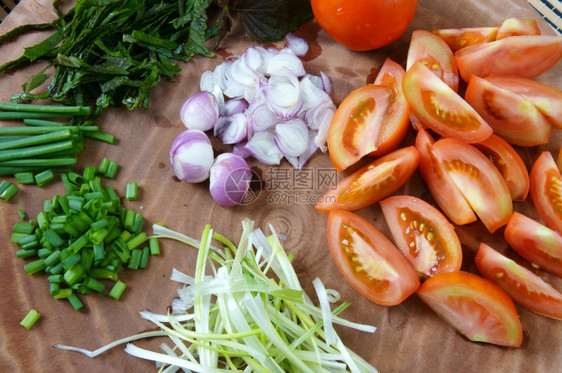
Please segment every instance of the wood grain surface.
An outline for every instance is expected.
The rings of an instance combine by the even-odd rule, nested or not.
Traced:
[[[541,316],[518,307],[524,331],[522,348],[512,349],[469,341],[440,319],[414,295],[397,307],[379,306],[360,296],[343,280],[331,258],[326,245],[326,215],[313,209],[314,199],[323,194],[325,187],[319,181],[332,167],[328,155],[318,152],[299,174],[284,161],[280,167],[271,167],[252,162],[252,166],[262,180],[262,189],[252,203],[228,209],[222,208],[211,200],[207,183],[195,185],[177,182],[169,163],[169,148],[176,135],[184,128],[179,118],[179,109],[185,99],[199,90],[199,78],[205,70],[214,68],[228,55],[241,52],[252,44],[245,40],[241,30],[235,27],[212,59],[196,58],[183,65],[176,82],[163,82],[151,92],[150,109],[131,111],[121,108],[107,110],[98,123],[104,131],[117,135],[118,144],[110,145],[87,140],[85,151],[80,156],[80,166],[97,165],[104,156],[121,164],[116,179],[106,182],[124,196],[126,183],[137,181],[140,199],[123,205],[144,214],[148,233],[152,223],[161,221],[172,229],[199,238],[205,224],[210,223],[216,231],[234,240],[240,236],[242,219],[249,217],[265,230],[270,225],[285,237],[285,250],[295,254],[294,264],[302,284],[313,295],[312,279],[319,276],[327,287],[336,289],[353,304],[341,315],[351,320],[374,325],[379,329],[373,335],[338,327],[345,343],[383,372],[555,372],[562,366],[562,322]],[[146,270],[120,272],[120,278],[129,285],[119,302],[104,295],[83,296],[86,310],[78,313],[66,302],[53,300],[44,274],[27,276],[23,269],[25,261],[15,257],[16,246],[10,243],[12,225],[19,220],[17,210],[21,207],[30,217],[39,213],[44,200],[64,191],[62,183],[58,181],[41,188],[26,185],[10,202],[0,201],[0,372],[148,372],[156,370],[153,363],[132,357],[118,347],[94,359],[76,353],[58,350],[51,346],[58,343],[94,349],[117,339],[151,329],[152,324],[139,318],[139,310],[166,312],[176,294],[178,285],[168,280],[173,268],[192,274],[196,251],[171,241],[161,241],[162,255],[150,258]],[[412,30],[499,25],[506,18],[515,16],[537,19],[544,34],[555,34],[525,0],[467,1],[442,1],[420,0],[415,18],[406,33],[394,44],[376,51],[359,53],[350,51],[332,41],[312,19],[296,32],[310,43],[310,50],[304,58],[306,71],[315,74],[325,71],[331,78],[334,86],[333,99],[337,105],[354,89],[372,81],[386,56],[404,65]],[[480,241],[516,258],[503,239],[503,228],[490,235],[479,221],[468,226],[456,227],[464,252],[463,270],[478,273],[473,260]],[[48,21],[54,17],[48,0],[23,0],[0,25],[1,34],[22,23]],[[33,66],[0,77],[0,101],[6,101],[32,73],[39,70],[41,66]],[[0,64],[19,56],[23,47],[43,38],[45,34],[33,33],[0,47]],[[517,148],[528,167],[544,149],[557,153],[562,143],[561,132],[557,131],[548,145],[530,148]],[[416,195],[433,202],[417,171],[408,183],[396,193]],[[390,236],[378,204],[357,211]],[[562,90],[562,67],[560,63],[537,79]],[[32,307],[44,315],[30,331],[18,324]],[[540,220],[531,202],[515,203],[515,209]],[[546,280],[562,291],[562,279],[537,271]],[[157,349],[161,339],[138,342],[139,346]],[[413,144],[413,130],[404,141],[404,145]],[[215,144],[217,152],[230,150],[227,146]]]

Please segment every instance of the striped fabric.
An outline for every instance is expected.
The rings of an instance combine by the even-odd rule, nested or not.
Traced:
[[[528,3],[535,8],[546,22],[551,25],[553,29],[558,33],[556,34],[562,35],[562,2],[559,0],[528,0]]]

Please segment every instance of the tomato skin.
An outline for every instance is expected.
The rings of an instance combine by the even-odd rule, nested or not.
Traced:
[[[510,192],[502,176],[489,159],[475,147],[459,140],[450,138],[442,138],[433,145],[434,153],[467,201],[491,234],[505,224],[511,216],[513,210],[513,206]]]
[[[486,278],[495,283],[501,288],[518,304],[530,310],[539,314],[558,319],[562,319],[562,294],[534,273],[485,244],[481,243],[479,249],[475,258],[475,262],[480,272]]]
[[[491,75],[510,75],[531,78],[537,77],[555,65],[562,56],[562,38],[555,36],[547,36],[526,35],[522,36],[515,36],[488,43],[475,45],[458,50],[455,54],[455,58],[462,77],[467,83],[472,75],[483,77]]]
[[[475,27],[475,28],[445,29],[439,29],[432,31],[434,33],[446,42],[453,52],[468,46],[495,41],[499,27]]]
[[[311,6],[316,20],[326,33],[339,43],[352,50],[365,51],[383,47],[397,40],[406,30],[413,18],[417,8],[417,0],[399,0],[390,2],[382,0],[311,0]]]
[[[532,166],[530,174],[530,191],[533,202],[540,216],[545,222],[548,227],[562,234],[562,176],[550,152],[544,151],[537,159]]]
[[[409,128],[408,122],[409,108],[402,91],[402,79],[405,73],[404,69],[399,65],[388,58],[381,68],[374,84],[370,84],[352,91],[339,106],[330,125],[327,144],[332,162],[339,172],[354,164],[366,155],[373,156],[381,156],[397,148],[405,136]]]
[[[472,76],[466,90],[465,99],[484,119],[493,129],[495,133],[503,138],[509,143],[521,146],[532,146],[546,144],[549,140],[554,129],[552,125],[530,100],[498,86],[483,78]]]
[[[459,271],[455,272],[445,272],[430,278],[421,285],[417,292],[418,296],[443,319],[472,341],[490,343],[510,347],[519,347],[522,342],[522,328],[515,305],[508,295],[500,288],[492,282],[472,273]]]
[[[490,159],[503,177],[509,189],[513,201],[525,201],[529,191],[530,185],[529,173],[521,157],[510,144],[497,135],[492,134],[488,139],[474,145]]]
[[[543,270],[562,278],[562,237],[559,233],[520,213],[514,212],[508,223],[504,232],[505,239],[511,247],[534,266],[537,266]]]
[[[469,104],[446,84],[429,70],[425,65],[418,61],[411,68],[407,70],[403,80],[403,91],[412,112],[423,124],[442,136],[456,138],[468,142],[479,142],[484,140],[492,134],[492,129]]]
[[[462,250],[460,242],[454,228],[440,211],[428,203],[418,198],[406,195],[395,195],[380,201],[380,205],[386,221],[396,244],[406,257],[414,266],[419,276],[423,279],[433,276],[439,273],[450,271],[458,271],[462,263]]]
[[[437,159],[433,150],[434,140],[425,129],[419,129],[416,137],[415,144],[420,153],[420,162],[418,168],[425,183],[436,202],[449,219],[458,225],[462,225],[474,222],[477,218],[472,209],[446,171],[444,167]]]
[[[448,45],[439,37],[433,33],[425,30],[415,30],[412,35],[407,57],[407,71],[415,62],[419,61],[429,68],[429,70],[448,85],[453,91],[457,92],[459,81],[458,70],[453,53]]]
[[[497,34],[496,39],[498,40],[503,39],[507,37],[513,36],[532,35],[541,35],[541,32],[535,19],[507,18],[502,24],[499,28]]]
[[[390,306],[399,304],[416,291],[420,284],[419,279],[413,267],[394,244],[381,232],[366,220],[353,213],[345,211],[333,211],[329,213],[327,228],[328,245],[332,256],[338,268],[351,286],[362,295],[377,304]]]
[[[402,186],[410,177],[417,168],[420,157],[419,152],[414,146],[408,146],[394,151],[357,170],[339,182],[334,189],[328,190],[315,206],[317,210],[326,212],[333,210],[344,210],[353,211],[377,202],[391,194]]]
[[[550,86],[531,79],[511,76],[489,76],[484,79],[497,86],[505,89],[524,97],[533,103],[542,114],[558,129],[562,129],[562,91]]]

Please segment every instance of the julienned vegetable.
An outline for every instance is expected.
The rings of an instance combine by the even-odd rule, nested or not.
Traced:
[[[141,358],[156,361],[162,370],[181,368],[196,372],[363,372],[376,372],[375,368],[346,347],[332,325],[339,324],[367,332],[375,332],[374,327],[352,323],[337,315],[350,305],[345,301],[331,311],[330,304],[339,300],[339,293],[325,288],[319,278],[313,281],[320,306],[314,305],[303,289],[287,255],[272,228],[273,236],[266,237],[250,220],[244,220],[242,233],[238,246],[206,226],[200,241],[157,225],[153,226],[155,237],[178,240],[199,249],[194,277],[173,269],[172,279],[185,284],[178,292],[180,299],[172,304],[172,311],[167,316],[144,311],[140,315],[160,328],[156,331],[142,333],[116,341],[93,351],[62,345],[54,345],[62,349],[80,352],[90,357],[94,357],[120,344],[127,343],[126,352]],[[168,336],[172,347],[163,342],[161,352],[146,350],[129,342],[154,336]]]
[[[143,232],[144,216],[121,206],[120,198],[111,186],[103,187],[100,176],[101,172],[93,166],[85,167],[82,176],[72,171],[61,175],[68,194],[54,196],[52,200],[45,200],[43,208],[34,221],[16,223],[13,227],[11,241],[19,245],[20,249],[16,251],[16,256],[28,260],[23,269],[30,275],[43,271],[49,275],[50,294],[57,299],[67,299],[76,310],[83,309],[84,305],[78,296],[105,291],[107,280],[116,282],[107,295],[118,300],[127,286],[118,280],[118,271],[126,266],[131,269],[145,268],[149,253],[158,253],[147,246],[148,236]],[[149,247],[158,246],[151,242]]]

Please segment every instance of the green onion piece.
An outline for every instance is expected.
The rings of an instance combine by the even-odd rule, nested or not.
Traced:
[[[85,270],[83,266],[79,263],[76,263],[76,264],[66,271],[64,275],[64,280],[68,285],[72,285],[74,284],[79,280],[83,278],[85,274]]]
[[[8,112],[0,112],[0,120],[12,120],[31,119],[54,118],[69,115],[69,114],[46,113],[36,112],[30,112],[12,111]]]
[[[49,272],[50,273],[53,275],[57,275],[62,273],[64,271],[64,267],[62,263],[63,262],[58,262],[57,264],[52,267],[51,268]]]
[[[81,249],[86,246],[89,242],[88,238],[84,235],[82,235],[71,244],[68,248],[69,252],[76,253]]]
[[[50,154],[61,151],[69,150],[74,149],[75,143],[72,139],[63,141],[39,145],[31,146],[23,148],[4,150],[0,150],[0,161],[13,160],[21,158],[25,158],[42,156],[46,154]]]
[[[68,193],[70,193],[76,190],[76,185],[71,182],[69,178],[68,173],[64,173],[62,174],[61,175],[61,180],[62,180],[64,185],[67,192]]]
[[[37,256],[37,249],[20,249],[16,251],[16,257],[23,259],[35,256]]]
[[[119,165],[117,162],[111,161],[110,160],[110,164],[108,166],[107,172],[105,173],[105,177],[111,179],[113,179],[115,176]]]
[[[14,176],[19,184],[35,184],[35,180],[34,176],[32,172],[16,172],[18,173],[14,173]]]
[[[131,210],[126,210],[125,212],[125,216],[123,222],[123,224],[126,229],[133,230],[134,220],[135,216],[135,212]]]
[[[92,113],[92,108],[87,106],[69,106],[47,105],[28,104],[6,103],[0,103],[0,110],[8,110],[22,112],[29,112],[50,113],[70,115],[70,116],[77,115],[87,115]]]
[[[58,293],[59,294],[54,295],[54,298],[57,299],[65,299],[71,296],[73,293],[72,289],[68,288],[61,288]]]
[[[35,226],[28,223],[22,222],[16,222],[13,227],[12,230],[13,233],[23,233],[27,235],[30,235],[34,233],[35,227]]]
[[[17,186],[6,180],[3,180],[0,184],[0,198],[6,201],[10,200],[19,190]]]
[[[28,313],[20,323],[20,324],[28,330],[36,323],[41,316],[41,314],[32,308]]]
[[[50,291],[50,295],[53,296],[58,295],[60,291],[60,283],[52,282],[49,285]]]
[[[67,298],[75,310],[79,311],[84,308],[84,305],[80,300],[76,294],[72,293]]]
[[[103,268],[93,268],[90,272],[89,274],[91,278],[98,279],[105,279],[114,281],[118,281],[118,276],[116,272]]]
[[[52,266],[59,262],[60,258],[60,252],[59,250],[55,250],[48,256],[44,259],[45,264],[48,266]]]
[[[93,180],[96,173],[96,168],[93,166],[85,166],[83,170],[83,176],[86,181],[88,181]]]
[[[114,285],[110,291],[108,295],[110,297],[116,300],[119,300],[126,287],[126,284],[118,280]]]
[[[25,272],[29,275],[31,275],[43,270],[47,267],[43,259],[38,259],[38,260],[25,264],[24,267]]]
[[[104,175],[106,174],[110,163],[110,160],[107,158],[103,158],[100,163],[98,167],[98,172]]]
[[[146,246],[142,249],[142,253],[139,265],[139,268],[142,269],[146,268],[148,261],[149,256],[150,254],[150,250],[148,246]]]
[[[149,243],[150,253],[152,255],[159,255],[160,253],[160,249],[158,240],[156,237],[152,237],[148,239]]]
[[[106,287],[107,286],[103,283],[93,278],[89,277],[87,277],[84,281],[84,285],[89,288],[97,292],[101,292],[105,291]]]
[[[136,270],[139,268],[142,255],[142,249],[135,249],[131,251],[131,257],[128,264],[128,268],[131,269]]]
[[[54,174],[52,170],[51,169],[47,169],[35,175],[35,179],[37,186],[41,187],[42,186],[53,180],[54,180]]]
[[[127,242],[127,247],[130,251],[134,249],[142,244],[147,241],[147,236],[145,232],[140,233],[129,240]]]
[[[84,132],[84,136],[90,138],[107,143],[111,144],[115,144],[116,142],[116,136],[98,131],[94,131],[96,132]]]
[[[64,276],[59,274],[60,275],[52,275],[47,278],[47,281],[51,283],[60,283],[64,280]]]
[[[67,126],[67,124],[58,122],[45,120],[37,119],[24,119],[23,122],[25,125],[32,126],[53,126],[60,127]]]
[[[66,129],[61,131],[50,132],[33,136],[26,136],[22,138],[8,141],[0,142],[0,150],[4,150],[22,148],[30,146],[49,143],[66,139],[70,138],[72,134],[71,130]]]
[[[134,221],[133,222],[132,231],[136,234],[140,233],[143,229],[144,223],[144,217],[143,215],[139,213],[135,213]]]
[[[24,220],[28,217],[27,216],[24,210],[20,209],[18,209],[18,214],[20,218],[20,219]]]
[[[44,259],[49,256],[52,252],[52,250],[44,247],[38,250],[38,254],[39,258]]]
[[[126,186],[126,200],[130,200],[132,201],[137,200],[138,186],[136,182],[131,182],[133,183],[128,183]]]

